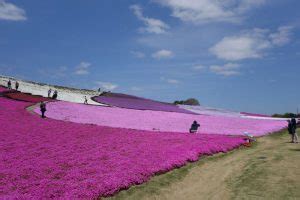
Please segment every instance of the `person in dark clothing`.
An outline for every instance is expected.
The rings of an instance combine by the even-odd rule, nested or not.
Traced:
[[[12,89],[11,85],[11,81],[10,78],[7,84],[8,89]]]
[[[297,123],[295,118],[292,118],[291,121],[292,135],[292,142],[294,143],[298,143],[297,127]]]
[[[88,104],[88,100],[86,96],[84,96],[84,104]]]
[[[15,89],[18,90],[19,86],[19,82],[17,80],[15,84]]]
[[[291,122],[291,120],[286,121],[288,122],[288,133],[291,134],[293,133],[293,126]]]
[[[198,129],[200,126],[201,125],[196,122],[198,121],[194,121],[192,125],[191,126],[190,131],[189,129],[190,133],[196,133]]]
[[[52,98],[53,99],[57,99],[58,94],[57,90],[55,90],[53,95]]]
[[[296,127],[296,125],[297,123],[295,118],[292,118],[291,121],[292,125]]]
[[[51,96],[51,91],[52,93],[51,87],[48,91],[48,98],[52,97]]]
[[[42,114],[42,116],[40,117],[45,118],[46,106],[45,102],[41,102],[40,105],[40,110]]]

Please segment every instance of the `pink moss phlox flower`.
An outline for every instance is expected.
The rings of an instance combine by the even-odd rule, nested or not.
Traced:
[[[0,86],[0,92],[4,92],[9,90],[8,89],[4,87]]]
[[[190,111],[180,108],[177,106],[173,104],[166,103],[138,97],[123,94],[113,93],[112,93],[108,95],[110,96],[100,96],[92,98],[95,100],[95,101],[117,107],[130,109],[145,110],[163,111],[170,112],[176,112],[180,113],[197,114]]]
[[[259,114],[253,113],[243,112],[239,112],[242,114],[248,116],[262,117],[272,117],[269,115]]]
[[[68,122],[51,119],[43,119],[39,116],[26,111],[25,107],[32,105],[31,103],[13,100],[0,97],[0,199],[89,199],[111,195],[130,186],[148,181],[154,175],[165,172],[184,165],[189,161],[196,161],[200,156],[229,151],[239,146],[245,142],[243,137],[232,137],[221,135],[197,135],[163,132],[159,133],[155,132],[90,125]],[[62,105],[63,112],[68,110],[67,104],[50,103],[50,110],[57,105]],[[71,108],[77,110],[76,106]]]
[[[78,123],[93,124],[106,126],[142,130],[176,132],[188,132],[191,125],[194,120],[197,120],[201,125],[198,133],[209,134],[239,135],[243,135],[245,131],[254,136],[259,136],[274,132],[286,127],[287,123],[284,121],[262,120],[254,119],[248,119],[236,117],[202,115],[195,115],[182,113],[144,110],[127,109],[112,107],[90,106],[79,104],[59,101],[61,102],[51,102],[47,104],[47,113],[48,117],[60,120],[69,121]],[[35,112],[40,113],[39,108],[36,108]]]

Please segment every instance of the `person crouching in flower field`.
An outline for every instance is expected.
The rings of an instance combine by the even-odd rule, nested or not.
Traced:
[[[191,126],[190,131],[189,129],[190,133],[196,133],[198,129],[200,126],[201,125],[196,122],[198,121],[194,121],[192,125]]]
[[[45,118],[46,106],[47,105],[43,102],[41,102],[40,105],[40,110],[42,114],[42,116],[40,117]]]

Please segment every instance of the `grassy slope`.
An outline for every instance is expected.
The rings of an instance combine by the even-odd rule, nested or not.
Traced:
[[[291,137],[284,131],[282,132],[261,138],[250,148],[242,148],[226,154],[220,154],[210,157],[203,158],[196,162],[162,175],[154,177],[148,182],[139,186],[132,187],[129,190],[123,191],[110,199],[300,199],[300,144],[293,144],[289,143]]]

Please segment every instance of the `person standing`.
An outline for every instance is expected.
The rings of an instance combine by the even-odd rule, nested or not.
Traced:
[[[295,118],[292,118],[291,120],[291,124],[293,129],[292,138],[292,142],[294,143],[298,143],[297,127],[297,123]]]
[[[40,117],[45,118],[46,106],[45,102],[41,102],[40,105],[40,110],[42,114],[42,116]]]
[[[48,91],[48,98],[52,97],[51,96],[52,89],[50,88]]]
[[[11,85],[11,81],[10,78],[7,84],[8,89],[12,89]]]
[[[15,84],[15,89],[18,90],[19,86],[19,82],[17,80]]]
[[[85,95],[84,97],[84,104],[88,104],[87,101],[87,99]]]
[[[291,120],[288,120],[288,132],[291,136],[291,144],[293,141],[293,131],[294,133],[292,122],[291,124]]]

